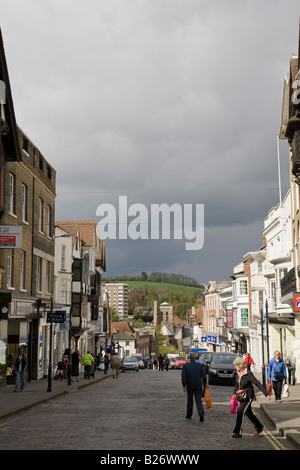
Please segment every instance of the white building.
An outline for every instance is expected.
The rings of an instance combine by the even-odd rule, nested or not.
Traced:
[[[248,273],[244,272],[244,263],[242,262],[233,268],[232,281],[232,303],[234,323],[234,328],[232,331],[236,352],[244,354],[249,348],[249,284]]]
[[[125,320],[128,316],[128,285],[119,283],[105,283],[104,286],[104,290],[107,295],[108,299],[109,307],[114,308],[119,318],[119,321]]]

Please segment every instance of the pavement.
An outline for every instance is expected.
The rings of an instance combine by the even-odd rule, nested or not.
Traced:
[[[18,414],[23,413],[35,407],[62,396],[78,391],[95,383],[112,377],[112,371],[110,368],[105,375],[103,371],[96,371],[94,377],[89,379],[84,379],[83,373],[80,374],[79,381],[75,381],[68,385],[68,379],[59,380],[52,380],[51,385],[51,391],[48,391],[48,379],[44,378],[36,381],[26,382],[25,391],[16,393],[14,391],[14,385],[8,385],[4,388],[0,389],[0,420],[9,419]],[[287,439],[291,441],[296,448],[300,449],[300,383],[289,387],[290,394],[288,398],[283,398],[281,403],[276,402],[273,394],[270,402],[261,392],[256,389],[256,400],[265,416],[272,424],[277,431]]]

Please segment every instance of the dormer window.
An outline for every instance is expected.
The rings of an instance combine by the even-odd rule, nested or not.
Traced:
[[[29,156],[29,144],[28,139],[24,138],[23,138],[22,148],[24,153],[28,156]]]

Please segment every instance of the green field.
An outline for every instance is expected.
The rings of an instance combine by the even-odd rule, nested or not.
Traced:
[[[128,284],[129,288],[150,289],[165,291],[179,292],[182,291],[186,293],[186,295],[191,296],[191,297],[198,293],[202,294],[203,290],[200,288],[181,285],[166,283],[157,282],[141,281],[117,281],[114,283],[123,283]],[[102,281],[105,283],[105,280]]]

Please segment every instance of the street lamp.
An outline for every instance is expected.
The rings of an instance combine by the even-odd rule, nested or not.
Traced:
[[[52,353],[53,333],[53,299],[51,296],[50,320],[50,337],[49,356],[48,375],[48,385],[47,392],[52,392]]]

